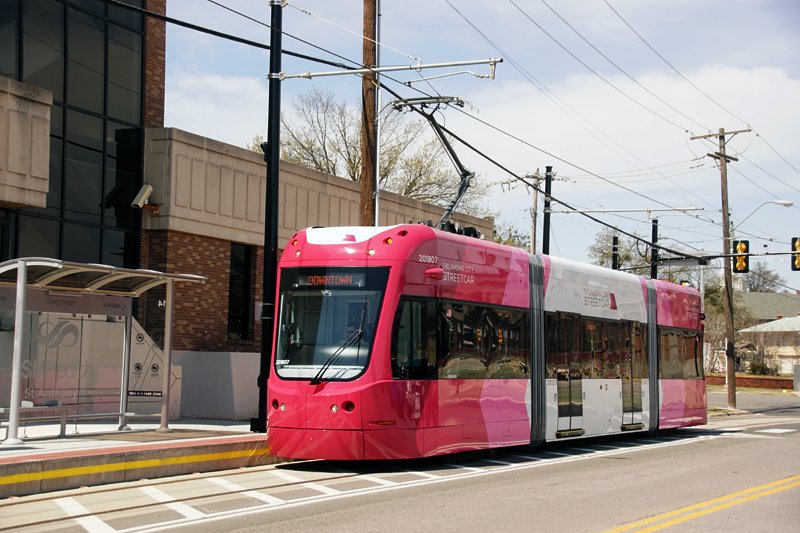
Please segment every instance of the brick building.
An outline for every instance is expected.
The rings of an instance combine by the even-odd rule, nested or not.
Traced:
[[[186,415],[248,419],[257,390],[253,376],[257,374],[260,331],[256,308],[261,300],[266,169],[260,154],[164,126],[164,97],[166,30],[164,21],[102,1],[36,0],[7,0],[0,4],[0,260],[36,256],[166,272],[199,274],[209,279],[203,286],[176,286],[173,343],[177,364],[183,367],[183,410]],[[357,183],[283,162],[280,175],[279,246],[299,228],[314,225],[357,225],[359,221],[359,191]],[[390,193],[381,193],[380,221],[382,225],[440,218],[442,209]],[[163,288],[145,293],[134,315],[152,338],[159,342],[164,319]],[[489,221],[456,214],[455,221],[491,235],[494,227]],[[166,14],[166,0],[125,0],[130,4],[161,15]],[[146,210],[134,208],[130,204],[145,182],[153,187]],[[209,396],[209,377],[214,377],[217,397]]]

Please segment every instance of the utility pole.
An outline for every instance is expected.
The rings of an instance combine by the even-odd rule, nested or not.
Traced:
[[[539,185],[542,179],[543,178],[537,174],[537,175],[528,177],[535,180],[535,187],[533,188],[531,210],[531,231],[530,235],[531,241],[531,253],[536,253],[536,239],[537,229],[538,207],[538,195]]]
[[[732,278],[732,266],[730,254],[732,250],[731,242],[727,182],[727,164],[729,160],[738,161],[736,157],[726,156],[726,135],[750,132],[751,128],[727,132],[721,127],[717,133],[691,137],[690,140],[703,139],[718,136],[719,152],[706,154],[719,161],[721,181],[721,198],[723,234],[723,265],[725,294],[726,358],[726,377],[728,408],[736,409],[735,349],[734,344],[735,335]]]
[[[538,207],[538,199],[539,185],[545,178],[540,174],[538,168],[535,173],[526,175],[525,179],[534,182],[532,189],[533,189],[531,201],[531,218],[530,243],[531,253],[536,253],[536,239],[537,229]],[[527,186],[531,187],[530,183],[526,183]]]
[[[361,196],[360,200],[361,214],[361,226],[372,226],[376,219],[375,209],[376,179],[376,163],[378,156],[376,121],[377,111],[377,74],[373,72],[365,72],[362,77],[362,130],[361,134],[362,148],[361,175]],[[363,65],[368,68],[376,68],[376,43],[377,39],[376,28],[376,0],[364,0],[363,15],[363,32],[362,47]]]

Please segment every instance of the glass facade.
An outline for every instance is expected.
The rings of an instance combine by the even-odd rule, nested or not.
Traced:
[[[46,207],[0,211],[0,259],[30,256],[45,256],[75,261],[96,262],[122,267],[138,267],[140,212],[129,205],[141,184],[144,47],[144,21],[141,14],[97,0],[4,0],[0,5],[0,74],[51,91],[54,99],[51,115],[50,183]],[[129,4],[144,8],[144,0],[127,0]]]

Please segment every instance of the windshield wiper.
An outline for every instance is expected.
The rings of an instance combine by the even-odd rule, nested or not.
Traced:
[[[322,383],[323,379],[322,378],[329,368],[341,360],[343,351],[348,347],[352,345],[362,337],[363,333],[363,329],[359,327],[352,332],[342,343],[331,356],[327,359],[314,377],[310,382],[310,384],[315,385]]]

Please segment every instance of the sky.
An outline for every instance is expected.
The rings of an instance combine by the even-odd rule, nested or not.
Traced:
[[[465,102],[464,108],[445,108],[436,115],[440,122],[483,153],[518,175],[531,174],[552,165],[556,175],[551,195],[579,211],[601,211],[594,216],[625,231],[650,237],[653,217],[658,218],[660,244],[677,249],[722,252],[721,176],[716,161],[705,154],[718,151],[717,138],[690,140],[711,133],[752,129],[727,138],[726,153],[739,159],[728,164],[729,207],[735,238],[749,239],[752,253],[789,252],[791,237],[800,236],[800,144],[796,141],[800,124],[800,1],[786,0],[382,0],[380,22],[381,66],[401,66],[503,58],[491,80],[464,73],[425,81],[419,78],[469,70],[483,76],[489,72],[487,65],[390,73],[381,80],[407,98],[438,94],[457,97]],[[241,146],[267,128],[269,52],[168,24],[165,125]],[[290,0],[283,10],[283,49],[335,61],[360,62],[363,0]],[[167,16],[267,44],[270,9],[267,0],[168,0]],[[528,234],[531,226],[531,195],[526,185],[463,145],[454,144],[461,161],[491,187],[485,200],[500,222]],[[550,254],[583,261],[602,226],[557,204],[553,206]],[[360,78],[350,75],[282,81],[282,111],[289,114],[297,97],[317,87],[354,106],[360,103]],[[800,272],[791,272],[788,254],[756,258],[784,278],[785,290],[800,290]],[[283,55],[282,71],[288,75],[338,69]],[[542,249],[540,218],[536,250]],[[383,105],[394,99],[384,91]]]

